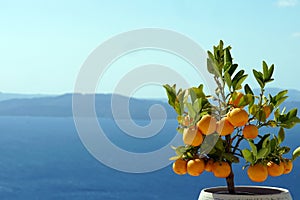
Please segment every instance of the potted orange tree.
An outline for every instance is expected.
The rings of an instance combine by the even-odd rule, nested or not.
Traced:
[[[176,85],[164,85],[168,98],[168,102],[175,110],[178,115],[177,119],[179,125],[177,130],[182,136],[184,146],[173,147],[177,155],[169,159],[174,160],[172,167],[175,173],[181,175],[188,174],[192,176],[198,176],[205,171],[213,173],[216,177],[226,179],[227,187],[202,189],[199,199],[271,199],[293,199],[286,189],[263,187],[241,187],[235,186],[232,165],[244,159],[245,163],[244,167],[250,180],[254,182],[264,182],[268,176],[279,176],[290,173],[293,167],[293,162],[300,154],[300,148],[295,149],[290,159],[285,156],[291,148],[281,145],[285,138],[285,130],[293,128],[300,120],[297,116],[297,108],[288,111],[279,107],[286,99],[287,89],[275,94],[265,94],[266,85],[273,80],[274,65],[268,66],[266,62],[262,62],[262,71],[253,70],[253,74],[260,88],[259,94],[255,94],[248,84],[243,84],[247,77],[244,70],[239,70],[237,64],[233,62],[230,51],[231,47],[224,47],[222,40],[218,45],[213,47],[213,52],[208,51],[207,68],[216,83],[214,94],[208,95],[203,92],[203,85],[186,89],[176,89]]]

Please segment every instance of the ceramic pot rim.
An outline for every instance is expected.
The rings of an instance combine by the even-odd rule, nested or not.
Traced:
[[[289,194],[289,192],[287,189],[283,188],[267,186],[252,186],[244,185],[240,185],[235,187],[237,192],[241,192],[242,193],[240,194],[234,194],[234,196],[246,197],[250,195],[258,197],[271,196],[281,194]],[[202,190],[203,192],[212,194],[215,196],[229,196],[230,194],[223,193],[219,193],[217,192],[227,191],[227,187],[223,186],[217,186],[215,187],[205,188]],[[241,194],[244,192],[250,193],[248,194]]]

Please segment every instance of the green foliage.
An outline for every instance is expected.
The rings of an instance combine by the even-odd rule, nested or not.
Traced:
[[[168,97],[168,103],[174,108],[177,113],[177,114],[181,115],[183,111],[182,108],[181,104],[183,96],[183,95],[180,89],[177,94],[176,91],[176,85],[174,84],[173,86],[165,85],[163,86],[166,90]]]
[[[272,95],[269,95],[270,101],[271,104],[275,106],[273,107],[277,107],[282,103],[289,97],[285,95],[288,93],[288,90],[282,90],[284,91],[280,91],[277,95],[276,94],[273,98]]]
[[[285,133],[283,128],[280,128],[278,134],[278,138],[274,135],[272,139],[270,139],[270,134],[265,134],[256,145],[253,140],[249,140],[249,145],[251,149],[252,150],[246,149],[242,150],[243,156],[247,162],[251,163],[249,164],[254,164],[258,162],[262,163],[266,163],[269,161],[277,162],[281,160],[283,155],[288,153],[290,150],[290,148],[285,146],[280,146],[280,144],[284,141],[285,137]]]
[[[263,72],[258,71],[254,69],[253,68],[253,73],[256,80],[261,88],[264,88],[266,84],[267,83],[272,82],[274,79],[272,77],[274,70],[274,65],[271,65],[269,68],[267,65],[265,61],[264,60],[262,64],[263,68]]]
[[[279,114],[280,113],[279,108],[275,111],[274,116],[275,114],[275,121],[278,125],[278,126],[289,129],[294,127],[297,123],[300,123],[300,119],[297,116],[297,109],[295,108],[286,113],[285,114],[285,109]]]
[[[294,160],[298,157],[300,156],[300,147],[299,147],[295,150],[294,150],[292,159]]]

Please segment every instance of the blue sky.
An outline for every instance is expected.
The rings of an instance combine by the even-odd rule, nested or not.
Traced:
[[[262,60],[275,64],[275,82],[269,86],[276,87],[299,89],[298,81],[300,72],[299,56],[300,52],[300,3],[296,0],[288,0],[220,1],[162,0],[102,1],[91,0],[85,1],[69,1],[47,0],[43,1],[19,0],[6,1],[2,0],[0,4],[0,92],[59,94],[73,91],[75,82],[81,66],[91,52],[104,41],[117,34],[135,29],[151,27],[170,29],[186,35],[198,43],[207,51],[221,39],[233,47],[232,53],[235,60],[251,74],[252,68],[260,69]],[[168,62],[179,72],[184,74],[192,84],[198,85],[200,81],[189,65],[178,59],[164,53],[148,52],[144,54],[131,55],[111,68],[99,83],[98,92],[111,92],[114,86],[130,68],[120,68],[121,64],[135,65],[150,62],[153,57],[158,62]],[[162,89],[157,86],[138,90],[135,96],[146,97],[159,97],[164,95]],[[138,62],[134,62],[136,56],[140,58]],[[250,77],[249,82],[255,83]]]

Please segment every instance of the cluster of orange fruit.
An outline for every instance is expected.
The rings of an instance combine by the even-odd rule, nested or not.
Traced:
[[[204,115],[201,119],[196,126],[185,129],[183,133],[183,141],[186,145],[197,146],[201,145],[203,141],[203,135],[209,135],[215,132],[222,136],[228,135],[234,132],[234,127],[240,127],[244,126],[243,131],[243,135],[245,139],[253,139],[257,137],[259,133],[258,131],[258,127],[254,125],[250,124],[246,125],[248,123],[249,117],[248,113],[242,107],[238,107],[239,102],[243,95],[243,94],[238,92],[237,97],[234,101],[230,100],[229,104],[231,104],[234,108],[228,113],[226,117],[224,117],[218,121],[211,115]],[[262,110],[263,109],[265,113],[266,118],[270,117],[271,110],[269,106],[263,106]],[[188,125],[190,122],[189,118],[184,120],[184,125]]]
[[[262,182],[266,180],[268,176],[272,176],[274,177],[279,176],[283,174],[287,174],[291,172],[293,167],[293,164],[291,160],[285,159],[280,162],[280,164],[277,164],[271,161],[266,164],[268,165],[264,165],[260,163],[258,163],[249,167],[247,171],[248,176],[252,181],[257,182]]]
[[[219,161],[214,162],[214,160],[212,159],[194,158],[196,159],[189,160],[179,159],[174,162],[172,167],[174,172],[179,175],[183,175],[187,173],[192,176],[198,176],[205,171],[209,172],[213,172],[214,176],[221,178],[225,178],[229,176],[231,171],[230,165],[224,161],[219,162]],[[279,165],[273,162],[270,162],[266,165],[260,164],[260,163],[250,166],[247,171],[248,176],[252,181],[257,182],[262,182],[266,180],[269,175],[274,177],[279,176],[283,174],[287,174],[291,172],[293,167],[293,164],[291,160],[286,159],[286,160],[281,161]]]
[[[201,145],[205,135],[209,135],[216,132],[221,136],[225,136],[234,132],[235,127],[243,127],[243,137],[246,139],[253,139],[257,137],[259,133],[257,125],[248,124],[249,116],[247,112],[242,107],[238,107],[239,102],[243,95],[242,93],[238,93],[236,98],[234,101],[230,100],[229,102],[233,107],[227,114],[227,115],[218,121],[217,121],[215,117],[211,115],[205,115],[198,121],[196,126],[192,126],[184,129],[183,136],[183,141],[186,145],[197,146]],[[178,159],[173,164],[173,171],[177,174],[182,175],[187,173],[192,176],[199,176],[204,171],[212,172],[217,177],[224,178],[228,177],[231,171],[230,165],[224,161],[221,162],[210,159],[196,158],[197,159],[190,160]],[[292,160],[284,160],[278,165],[270,161],[267,165],[258,164],[250,166],[247,172],[250,179],[256,182],[262,182],[266,180],[268,176],[278,176],[289,173],[292,169]],[[265,106],[262,108],[267,119],[270,115],[272,109],[268,106]],[[192,122],[190,118],[185,118],[184,125],[187,126]]]
[[[192,176],[198,176],[204,172],[205,171],[209,172],[213,172],[214,175],[219,178],[224,178],[228,177],[231,171],[230,165],[227,162],[223,161],[219,162],[219,161],[214,162],[213,159],[209,159],[205,160],[204,158],[196,158],[191,160],[187,161],[183,159],[179,159],[174,162],[172,167],[174,172],[179,175],[183,175],[187,173]]]

